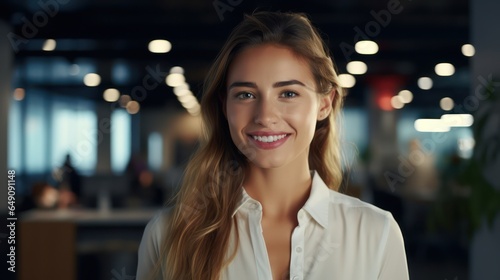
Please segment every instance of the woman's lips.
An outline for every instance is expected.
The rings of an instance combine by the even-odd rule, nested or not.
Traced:
[[[274,134],[264,133],[266,134],[260,133],[259,134],[261,135],[252,134],[248,134],[248,136],[252,143],[254,143],[258,148],[265,149],[274,149],[280,146],[287,141],[288,138],[290,134],[284,133]]]

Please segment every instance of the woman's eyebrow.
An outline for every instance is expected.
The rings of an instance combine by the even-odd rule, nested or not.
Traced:
[[[305,84],[298,80],[292,79],[294,80],[283,81],[275,82],[273,85],[274,88],[287,86],[294,85],[299,85],[304,87],[309,88],[309,87],[305,85]],[[256,83],[250,82],[246,82],[236,81],[238,82],[234,82],[230,85],[229,85],[228,89],[230,89],[234,87],[244,87],[257,88],[257,87]]]
[[[273,87],[282,87],[292,85],[301,85],[299,86],[308,87],[305,84],[297,80],[293,79],[294,80],[283,81],[277,82],[273,84]]]
[[[229,84],[228,90],[234,87],[244,87],[257,88],[257,87],[256,83],[250,82],[244,82],[236,81],[238,82],[233,82],[230,86]]]

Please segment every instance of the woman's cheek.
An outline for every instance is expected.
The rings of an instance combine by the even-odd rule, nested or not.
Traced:
[[[291,104],[288,106],[282,110],[282,116],[286,117],[287,119],[294,120],[294,122],[303,122],[305,123],[313,121],[316,119],[317,109],[315,106],[302,106],[306,104]]]

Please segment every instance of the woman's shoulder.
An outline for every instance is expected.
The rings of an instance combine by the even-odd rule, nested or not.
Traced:
[[[169,219],[172,213],[173,209],[169,207],[170,208],[164,208],[157,211],[147,224],[144,230],[142,241],[148,248],[148,249],[156,252],[160,252],[161,244],[164,238],[167,225]]]
[[[137,279],[147,279],[151,271],[153,271],[157,262],[161,256],[161,247],[165,235],[166,225],[172,212],[172,208],[164,208],[155,213],[153,217],[149,221],[146,226],[139,246],[138,255]]]
[[[375,270],[380,279],[408,279],[408,276],[403,237],[398,224],[391,213],[378,207],[354,197],[331,190],[330,189],[329,202],[329,222],[328,227],[332,242],[358,253],[349,254],[355,256],[350,260],[346,260],[346,263],[370,264],[370,268],[364,271],[369,271]]]
[[[345,238],[354,238],[354,241],[358,242],[357,238],[372,240],[373,246],[377,247],[381,245],[384,246],[388,242],[392,243],[402,241],[403,238],[398,224],[391,213],[367,202],[361,200],[332,190],[330,193],[330,211],[329,218],[332,229],[337,229],[341,228],[347,232],[352,233]]]
[[[386,224],[394,219],[391,212],[387,211],[367,202],[363,201],[358,198],[354,197],[332,190],[330,190],[329,200],[330,206],[335,211],[341,211],[344,215],[348,215],[353,218],[358,218],[370,223]]]
[[[317,206],[322,208],[326,206],[324,204],[327,200],[329,212],[329,218],[334,220],[334,224],[343,221],[357,223],[361,220],[363,222],[383,224],[387,224],[388,220],[393,219],[392,214],[389,212],[367,202],[363,201],[358,198],[350,196],[330,188],[327,186],[317,172],[316,172],[313,178],[313,191],[310,196],[315,196],[313,200]]]
[[[172,213],[173,209],[172,207],[167,207],[169,208],[161,208],[163,209],[157,211],[147,224],[145,230],[145,235],[147,231],[149,233],[150,233],[154,235],[163,235],[163,231],[164,231]]]

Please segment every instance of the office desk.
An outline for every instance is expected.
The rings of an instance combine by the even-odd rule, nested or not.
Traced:
[[[26,212],[19,219],[20,226],[18,243],[19,253],[19,280],[41,279],[62,280],[77,280],[77,255],[94,252],[110,252],[123,251],[136,252],[145,226],[150,219],[159,209],[123,210],[112,210],[107,212],[85,209],[77,209],[73,210],[34,210]],[[116,267],[117,272],[122,268]]]

